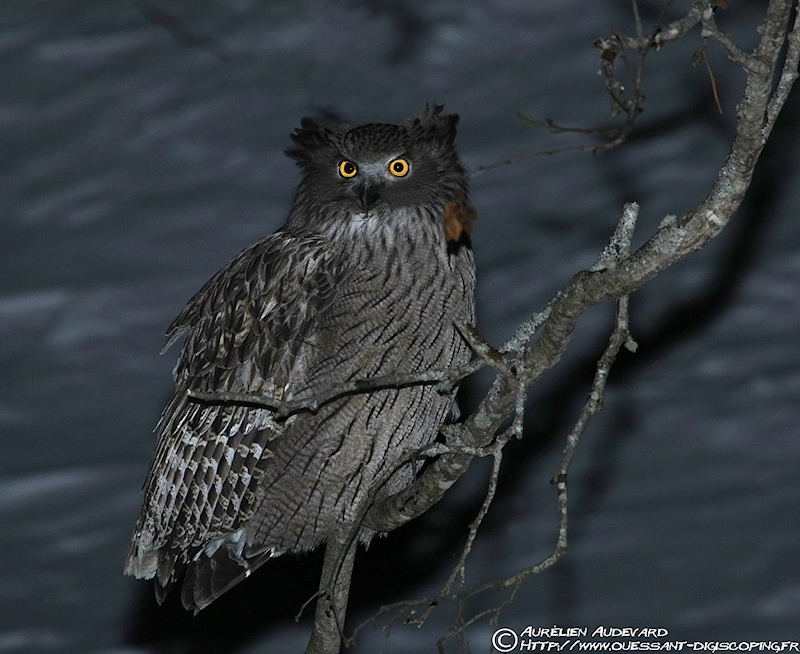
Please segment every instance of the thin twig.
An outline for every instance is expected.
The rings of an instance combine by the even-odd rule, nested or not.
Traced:
[[[703,11],[701,20],[702,26],[701,36],[704,38],[711,38],[721,46],[730,60],[741,65],[746,70],[750,70],[753,63],[751,57],[740,48],[727,34],[723,32],[717,27],[713,9],[710,6]]]
[[[458,560],[445,584],[433,600],[427,602],[428,606],[422,614],[407,620],[407,624],[413,624],[419,627],[423,625],[436,607],[441,601],[451,596],[452,587],[456,580],[460,578],[461,584],[465,584],[466,562],[471,552],[480,527],[493,501],[497,487],[504,443],[496,446],[494,450],[492,471],[485,496],[479,511],[469,527],[467,538]]]
[[[203,391],[189,388],[186,392],[191,399],[206,403],[248,405],[272,410],[278,418],[285,418],[299,412],[315,413],[323,406],[346,395],[371,392],[376,390],[405,388],[409,386],[437,384],[437,390],[443,394],[450,393],[464,378],[489,365],[501,375],[514,376],[516,371],[506,363],[501,352],[493,348],[472,325],[455,325],[458,331],[478,356],[466,365],[452,369],[435,369],[406,373],[400,373],[353,380],[333,386],[310,397],[302,397],[301,392],[295,399],[287,400],[257,392],[215,391]]]
[[[370,392],[383,389],[396,389],[411,386],[437,384],[440,392],[444,394],[451,392],[460,381],[489,364],[485,359],[476,359],[459,368],[439,370],[438,369],[378,376],[370,378],[353,380],[334,386],[309,397],[300,396],[292,400],[285,400],[259,393],[222,391],[201,391],[194,389],[187,389],[187,395],[194,400],[217,404],[230,403],[265,408],[272,411],[281,419],[296,413],[308,411],[314,413],[330,402],[346,395]]]
[[[493,464],[486,494],[479,511],[469,527],[467,539],[457,563],[437,597],[442,599],[450,596],[453,584],[459,578],[462,585],[466,582],[466,562],[471,552],[481,525],[494,499],[497,487],[503,455],[503,449],[511,437],[521,438],[522,433],[525,399],[527,395],[525,384],[519,384],[515,415],[512,425],[503,434],[499,435],[491,450],[493,458]],[[428,607],[421,616],[410,621],[421,627],[439,602],[429,602]]]
[[[406,624],[422,625],[434,608],[446,601],[455,601],[459,603],[459,617],[445,637],[457,637],[454,628],[459,632],[484,617],[491,616],[492,623],[496,624],[503,609],[512,602],[523,582],[528,578],[552,567],[567,551],[568,541],[568,472],[582,435],[592,417],[601,410],[607,382],[611,368],[621,347],[632,343],[628,326],[628,300],[626,296],[619,301],[615,325],[607,346],[598,362],[592,387],[579,418],[567,438],[567,443],[558,467],[551,481],[557,492],[558,525],[555,549],[545,559],[506,578],[485,583],[460,593],[451,593],[452,586],[457,576],[462,574],[467,557],[471,550],[480,525],[488,510],[495,493],[502,455],[502,447],[497,447],[489,488],[479,513],[471,525],[467,541],[457,565],[441,592],[433,596],[382,606],[377,613],[357,627],[351,636],[351,641],[366,626],[387,613],[397,614],[407,612]],[[498,591],[511,588],[510,594],[498,605],[475,614],[468,619],[464,619],[465,600],[489,591]],[[421,608],[422,614],[416,615]]]
[[[639,34],[635,37],[626,36],[621,37],[624,44],[628,49],[651,48],[658,51],[665,45],[678,40],[697,25],[701,20],[702,14],[707,4],[707,0],[694,0],[690,8],[685,15],[662,28],[658,28],[651,36],[644,36]]]
[[[538,157],[543,156],[549,156],[577,151],[592,151],[596,147],[596,143],[586,143],[581,145],[567,146],[524,153],[513,157],[509,157],[499,161],[487,164],[477,166],[470,176],[473,178],[490,171],[507,166],[512,165]],[[613,128],[606,128],[606,131],[613,131]],[[569,131],[579,131],[577,129]],[[586,133],[590,133],[588,129]]]
[[[628,326],[628,297],[619,299],[614,329],[609,339],[606,349],[598,362],[591,390],[577,421],[567,438],[567,442],[558,467],[551,481],[557,492],[558,522],[556,545],[551,554],[536,564],[522,570],[504,579],[485,583],[462,593],[446,598],[459,601],[461,608],[465,600],[488,591],[498,591],[511,588],[511,593],[499,605],[479,613],[466,620],[461,615],[458,621],[465,628],[487,615],[491,615],[492,624],[496,625],[502,611],[511,602],[525,580],[550,568],[566,553],[568,546],[568,474],[571,463],[579,445],[580,439],[592,417],[602,409],[606,386],[611,368],[621,347],[632,343]]]
[[[711,84],[713,96],[719,113],[723,113],[722,107],[717,87],[716,80],[711,67],[707,51],[707,40],[704,38],[702,45],[694,54],[692,58],[692,64],[695,66],[702,62],[704,63]]]

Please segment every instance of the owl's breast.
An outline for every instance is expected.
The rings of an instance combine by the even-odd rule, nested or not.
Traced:
[[[341,268],[332,302],[317,317],[312,341],[302,348],[301,385],[291,390],[296,396],[315,397],[349,380],[463,366],[470,358],[470,350],[456,325],[475,322],[474,265],[469,247],[448,248],[442,229],[399,228],[372,216],[350,226],[350,240],[339,239]],[[412,385],[344,396],[324,405],[317,413],[300,413],[288,423],[285,434],[275,442],[274,457],[264,469],[261,508],[252,524],[253,539],[281,549],[309,549],[328,536],[336,522],[351,520],[373,491],[382,496],[396,491],[412,482],[417,465],[397,466],[413,451],[434,440],[453,403],[453,394],[442,394],[432,385]],[[372,533],[364,531],[359,538],[368,542]]]
[[[328,350],[324,355],[338,359],[351,375],[357,371],[381,374],[422,369],[427,366],[447,366],[463,358],[465,351],[458,344],[456,323],[475,323],[474,261],[468,245],[454,251],[445,242],[443,225],[432,228],[428,216],[403,216],[393,224],[382,217],[354,218],[353,229],[361,232],[348,245],[346,271],[333,304],[320,323],[321,347]]]

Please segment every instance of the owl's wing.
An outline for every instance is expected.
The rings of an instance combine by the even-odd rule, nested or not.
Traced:
[[[203,555],[212,556],[221,547],[240,554],[245,543],[242,527],[252,515],[259,474],[257,462],[270,454],[268,444],[283,429],[269,410],[238,405],[196,402],[187,396],[187,390],[252,392],[280,398],[288,384],[302,386],[305,373],[302,363],[304,351],[314,347],[317,318],[332,302],[343,273],[340,261],[322,240],[278,232],[243,251],[200,289],[168,329],[167,347],[184,333],[186,337],[175,372],[176,390],[159,423],[157,448],[145,483],[145,499],[126,562],[125,572],[140,578],[156,578],[156,595],[161,601],[185,566]]]

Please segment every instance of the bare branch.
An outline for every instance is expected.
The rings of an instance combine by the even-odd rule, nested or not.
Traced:
[[[703,247],[723,229],[740,205],[771,127],[764,121],[768,106],[777,112],[786,96],[785,87],[772,96],[772,77],[783,40],[771,36],[786,30],[791,2],[787,0],[773,0],[762,30],[763,38],[757,49],[759,61],[767,63],[767,74],[759,67],[749,67],[744,95],[737,112],[737,129],[728,159],[720,171],[706,199],[696,208],[680,217],[666,219],[652,237],[639,249],[611,265],[613,251],[603,255],[594,270],[578,273],[552,303],[538,340],[520,353],[518,365],[525,375],[516,380],[500,374],[479,407],[458,430],[458,444],[484,448],[516,407],[517,383],[532,384],[547,370],[558,362],[570,341],[575,324],[585,309],[594,304],[619,298],[618,322],[605,357],[613,359],[621,344],[635,348],[627,330],[627,296],[674,263]],[[387,528],[393,528],[417,516],[435,503],[469,465],[468,455],[446,455],[438,458],[411,487],[375,506],[370,513],[372,523]],[[559,494],[561,520],[557,550],[531,571],[545,569],[561,556],[561,544],[566,545],[566,478],[557,474],[554,481]],[[580,422],[568,439],[563,465],[559,472],[565,474],[586,421],[601,405],[602,395],[598,395],[587,404]],[[630,243],[628,235],[635,221],[636,205],[628,205],[618,228],[624,235],[620,243]],[[601,361],[593,389],[604,387],[609,365]],[[524,572],[505,581],[503,587],[512,586],[533,572]],[[793,36],[787,63],[797,56],[797,37]],[[785,73],[786,85],[793,81],[791,73]],[[512,344],[517,348],[523,339],[517,337]],[[692,11],[696,11],[703,3],[694,3]]]
[[[339,654],[343,640],[344,624],[357,543],[348,541],[349,525],[343,525],[327,543],[316,607],[313,631],[305,654]]]
[[[662,28],[657,28],[651,36],[644,36],[638,29],[636,37],[626,36],[620,36],[621,43],[626,49],[634,50],[643,48],[659,50],[665,45],[680,39],[700,22],[705,8],[708,4],[707,0],[694,0],[686,15]]]
[[[512,600],[523,581],[533,575],[541,573],[556,563],[566,551],[568,542],[568,473],[574,455],[580,443],[580,439],[592,417],[602,409],[607,382],[612,367],[623,344],[631,351],[635,351],[635,344],[630,335],[628,319],[628,297],[624,296],[618,302],[615,325],[606,348],[598,363],[590,392],[579,418],[567,438],[567,442],[559,466],[550,482],[556,487],[559,519],[555,549],[548,557],[535,565],[525,569],[499,582],[490,582],[457,596],[460,601],[491,589],[495,591],[510,588],[512,594],[494,610],[479,614],[463,623],[465,627],[490,613],[495,624],[504,607]],[[615,266],[628,257],[638,214],[638,204],[627,204],[609,244],[599,258],[598,264],[605,268]]]
[[[330,388],[311,397],[284,400],[258,393],[219,391],[206,392],[187,388],[187,395],[194,400],[211,403],[226,403],[248,405],[272,410],[278,418],[284,418],[299,412],[308,411],[313,413],[326,404],[345,395],[363,393],[390,388],[394,389],[418,385],[430,385],[437,384],[440,392],[449,393],[461,380],[489,364],[483,359],[477,359],[460,368],[440,370],[428,370],[411,373],[402,373],[349,381]]]
[[[701,36],[704,38],[711,38],[721,46],[730,60],[741,65],[745,70],[749,70],[751,65],[751,57],[740,48],[727,34],[723,32],[716,26],[715,15],[712,7],[708,6],[703,10],[701,19],[702,25]]]
[[[567,438],[567,443],[558,467],[551,481],[556,490],[559,517],[555,549],[550,555],[538,563],[501,580],[488,582],[459,593],[452,593],[452,587],[459,575],[464,580],[466,561],[471,551],[480,526],[493,500],[498,480],[503,448],[507,440],[499,440],[494,447],[494,463],[487,493],[479,512],[469,529],[468,537],[458,562],[442,589],[437,595],[383,606],[374,616],[357,627],[351,636],[350,643],[364,627],[386,614],[407,614],[404,623],[421,626],[437,606],[446,601],[458,601],[459,608],[458,617],[440,643],[447,638],[460,638],[461,631],[483,618],[490,617],[492,624],[496,624],[504,608],[513,601],[523,582],[529,577],[540,573],[554,565],[566,553],[568,542],[568,473],[571,462],[580,442],[580,438],[592,417],[602,409],[606,386],[611,369],[622,346],[634,349],[628,326],[628,297],[619,300],[614,329],[607,346],[598,362],[592,386],[579,418]],[[499,591],[511,588],[509,595],[498,605],[477,613],[469,618],[465,618],[465,600],[488,591]],[[635,211],[635,207],[626,208],[629,215]],[[626,231],[624,227],[618,229],[618,233]],[[624,216],[619,225],[626,222]]]
[[[492,470],[485,498],[477,515],[470,525],[467,538],[458,561],[454,567],[448,579],[435,599],[427,602],[427,607],[422,614],[417,617],[409,617],[406,622],[421,627],[439,603],[445,599],[450,597],[453,585],[458,578],[463,586],[466,579],[466,561],[469,556],[481,525],[494,498],[499,477],[500,466],[502,461],[502,452],[505,442],[497,444],[494,449]]]

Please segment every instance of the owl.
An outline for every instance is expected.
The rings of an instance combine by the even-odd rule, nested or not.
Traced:
[[[125,574],[154,580],[159,604],[182,576],[182,601],[187,610],[199,611],[275,555],[309,551],[327,540],[337,527],[354,522],[368,505],[410,486],[420,466],[408,454],[434,441],[441,425],[456,413],[454,395],[423,384],[338,396],[315,411],[301,410],[286,418],[263,406],[198,400],[196,394],[238,391],[291,402],[318,397],[348,381],[462,366],[472,357],[459,325],[475,323],[475,276],[469,229],[474,212],[467,203],[467,177],[454,146],[458,116],[442,114],[442,106],[426,106],[420,115],[401,124],[347,125],[305,117],[294,133],[287,155],[298,163],[302,174],[288,219],[280,229],[241,252],[202,287],[168,328],[166,347],[185,337],[174,374],[175,391],[159,421],[156,450],[144,485],[144,501],[126,561]],[[366,544],[377,534],[360,526],[359,540]]]

